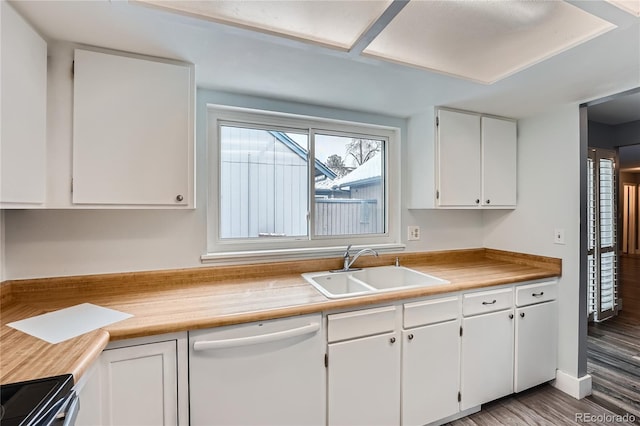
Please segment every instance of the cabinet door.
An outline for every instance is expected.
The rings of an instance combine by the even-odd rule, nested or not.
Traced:
[[[438,114],[438,138],[437,142],[438,164],[438,186],[439,190],[438,201],[439,206],[476,206],[480,203],[481,191],[480,128],[480,115],[470,114],[444,110],[440,110]]]
[[[46,142],[47,53],[47,44],[12,7],[8,1],[1,1],[1,49],[2,55],[0,84],[2,95],[1,99],[0,140],[0,201],[2,208],[36,206],[45,202]]]
[[[465,410],[512,393],[513,387],[514,343],[513,310],[485,314],[463,319],[462,325],[463,329],[461,357],[461,410]]]
[[[103,395],[103,425],[157,426],[162,425],[176,425],[178,421],[177,369],[176,341],[163,342],[106,350],[100,357]]]
[[[73,175],[73,202],[77,204],[186,206],[193,203],[193,68],[187,65],[154,61],[76,49],[74,65]]]
[[[515,365],[514,388],[516,393],[555,378],[557,361],[557,302],[553,301],[516,309]]]
[[[83,375],[74,387],[79,396],[79,410],[75,421],[74,426],[93,426],[103,424],[102,397],[102,386],[99,363],[95,363]]]
[[[488,117],[482,117],[482,168],[483,172],[482,183],[482,206],[516,206],[517,175],[517,145],[516,122]]]
[[[400,343],[396,332],[336,343],[328,345],[328,425],[333,426],[355,426],[392,425],[400,423]]]
[[[454,415],[459,411],[458,394],[459,388],[460,350],[459,319],[438,324],[402,331],[403,352],[402,357],[402,426],[427,424]]]

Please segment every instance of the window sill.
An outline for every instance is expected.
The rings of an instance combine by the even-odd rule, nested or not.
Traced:
[[[329,247],[322,247],[295,249],[279,249],[229,252],[208,253],[201,256],[201,262],[209,264],[235,264],[258,263],[315,258],[339,257],[343,255],[345,251],[346,246],[333,246]],[[381,253],[402,251],[406,249],[406,244],[396,243],[390,243],[388,244],[355,245],[351,248],[354,253],[363,248],[371,248]]]

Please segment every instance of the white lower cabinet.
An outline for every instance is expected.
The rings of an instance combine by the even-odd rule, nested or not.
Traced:
[[[555,378],[557,362],[557,332],[558,314],[557,301],[555,301],[557,284],[552,282],[516,287],[516,304],[523,307],[516,308],[515,325],[515,362],[514,391],[519,392]]]
[[[463,411],[509,394],[513,393],[514,344],[513,288],[467,294],[463,295],[463,309],[464,315],[474,315],[469,317],[465,316],[462,321],[461,370],[461,400],[460,407]]]
[[[100,376],[98,364],[94,364],[85,372],[79,381],[75,384],[74,389],[77,393],[79,398],[79,410],[75,422],[75,426],[92,426],[102,424],[102,393]]]
[[[403,331],[402,376],[402,426],[415,426],[427,424],[456,414],[459,410],[458,396],[459,388],[460,335],[459,335],[460,319]]]
[[[400,377],[399,365],[400,359],[400,343],[396,333],[384,333],[386,334],[355,339],[328,345],[328,425],[391,425],[399,423]]]
[[[398,425],[400,420],[400,336],[396,330],[397,308],[392,306],[331,315],[328,316],[328,331],[327,402],[328,424],[333,426],[378,425]]]
[[[459,390],[460,334],[460,297],[442,297],[421,301],[405,303],[403,307],[402,358],[402,384],[401,423],[404,426],[423,425],[453,416],[459,412],[458,394]]]
[[[116,425],[149,426],[188,424],[188,391],[186,377],[186,336],[167,340],[153,342],[148,339],[136,339],[132,341],[116,342],[102,353],[95,370],[80,392],[80,411],[76,425]]]
[[[101,365],[105,379],[103,390],[104,424],[109,425],[174,425],[178,424],[177,409],[177,399],[176,346],[174,341],[170,341],[108,350],[102,354]]]

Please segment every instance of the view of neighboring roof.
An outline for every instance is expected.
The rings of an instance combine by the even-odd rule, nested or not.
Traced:
[[[278,140],[306,161],[308,158],[308,151],[302,147],[287,135],[286,133],[278,131],[268,131],[268,133],[275,137]],[[323,163],[317,159],[315,159],[315,176],[324,175],[329,179],[333,179],[337,177],[336,173]]]
[[[374,182],[380,179],[382,171],[382,155],[376,154],[370,159],[343,177],[333,180],[333,187],[343,188],[343,187],[355,185],[361,185]]]

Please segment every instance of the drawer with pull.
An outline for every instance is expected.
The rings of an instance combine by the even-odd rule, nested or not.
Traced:
[[[405,302],[404,307],[403,325],[405,329],[415,327],[442,322],[458,318],[459,314],[459,296],[440,298],[423,301],[406,303]]]
[[[388,306],[379,308],[367,309],[343,313],[328,315],[328,343],[349,339],[363,337],[395,331],[396,321],[396,312],[397,310],[395,306]]]
[[[554,300],[557,298],[557,280],[531,284],[516,287],[516,305],[519,307]]]
[[[463,297],[463,314],[465,317],[502,310],[512,308],[513,304],[513,289],[510,288],[503,289],[464,294]]]

